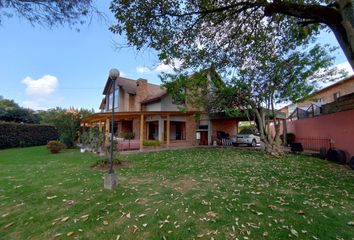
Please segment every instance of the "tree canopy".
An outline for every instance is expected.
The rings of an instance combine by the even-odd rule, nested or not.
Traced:
[[[96,12],[97,12],[92,4],[92,0],[0,0],[0,23],[2,23],[5,17],[11,17],[15,15],[26,18],[31,24],[50,25],[48,26],[68,24],[71,25],[83,23],[85,20],[84,18],[89,16]]]
[[[128,44],[139,49],[145,46],[158,50],[160,59],[170,59],[175,58],[184,59],[186,64],[190,66],[197,62],[207,64],[218,58],[218,64],[222,65],[229,61],[237,62],[247,57],[252,57],[248,54],[266,46],[268,41],[281,41],[282,45],[278,45],[278,50],[292,48],[301,44],[305,44],[319,33],[320,29],[327,27],[333,31],[353,68],[354,66],[354,8],[352,0],[278,0],[274,1],[258,0],[200,0],[194,1],[166,0],[137,1],[113,0],[111,9],[115,14],[118,23],[110,28],[112,32],[121,34],[126,33]]]
[[[263,140],[270,153],[278,154],[280,122],[275,113],[275,104],[284,101],[295,101],[307,95],[313,88],[312,81],[325,78],[335,72],[331,67],[334,59],[327,54],[332,50],[326,46],[315,45],[316,36],[327,26],[334,31],[341,45],[346,29],[342,24],[344,18],[343,9],[349,7],[342,5],[343,1],[333,2],[325,0],[278,0],[274,1],[258,0],[205,0],[189,1],[169,0],[135,1],[113,0],[111,7],[117,19],[117,24],[111,27],[112,32],[127,35],[128,45],[141,49],[145,47],[156,49],[160,59],[170,64],[178,58],[183,63],[176,76],[169,74],[163,76],[166,85],[176,100],[186,101],[194,83],[196,93],[192,93],[192,101],[198,106],[204,106],[211,113],[221,112],[231,116],[243,111],[250,112],[256,119]],[[211,73],[204,73],[203,69],[211,69],[223,74],[224,85],[220,85],[211,95],[201,91],[199,78]],[[276,132],[275,137],[270,133],[268,125],[273,122]],[[344,51],[352,48],[348,40],[345,44]],[[189,75],[194,70],[199,74]],[[340,27],[344,31],[337,31]]]

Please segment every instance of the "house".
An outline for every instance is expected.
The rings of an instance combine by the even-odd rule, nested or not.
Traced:
[[[175,103],[171,95],[163,88],[158,85],[149,83],[146,79],[138,79],[136,80],[120,77],[116,81],[116,86],[115,99],[113,99],[112,85],[112,81],[108,78],[104,87],[103,94],[103,98],[100,105],[100,112],[94,114],[81,120],[81,125],[96,125],[108,135],[110,131],[112,104],[114,102],[115,109],[114,120],[114,135],[119,138],[124,138],[125,133],[133,133],[135,141],[138,141],[139,148],[143,150],[144,140],[158,140],[162,147],[181,146],[209,145],[217,141],[220,132],[230,136],[236,135],[238,123],[241,119],[210,117],[206,114],[191,107],[185,108],[184,111],[180,111],[180,106]]]
[[[322,105],[330,103],[336,101],[340,97],[354,92],[354,75],[321,89],[315,92],[305,99],[297,103],[293,103],[282,108],[278,111],[284,112],[288,118],[296,110],[298,115],[305,114],[311,106],[313,114],[319,113],[319,109]]]

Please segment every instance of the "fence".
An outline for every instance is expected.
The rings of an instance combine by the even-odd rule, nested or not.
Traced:
[[[331,141],[330,139],[320,138],[296,138],[296,142],[300,142],[305,150],[319,151],[321,147],[326,147],[326,149],[329,149],[331,146]]]

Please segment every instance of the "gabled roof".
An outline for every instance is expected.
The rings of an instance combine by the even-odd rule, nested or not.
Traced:
[[[167,94],[167,91],[160,86],[155,84],[147,83],[147,98],[143,100],[143,103],[146,103],[158,100]],[[123,88],[123,90],[130,94],[131,94],[135,95],[137,90],[137,80],[128,79],[128,78],[119,77],[117,80],[117,86],[119,86]],[[112,83],[109,78],[108,78],[104,88],[103,93],[105,95],[109,92]]]
[[[120,76],[117,80],[117,85],[121,87],[127,92],[131,94],[136,94],[136,88],[137,88],[136,84],[136,80],[129,79],[121,77]],[[103,92],[104,95],[106,95],[110,89],[112,84],[112,83],[109,78],[108,78],[105,85]]]
[[[167,91],[163,89],[160,88],[155,94],[152,94],[148,96],[145,100],[140,103],[145,104],[146,104],[158,101],[162,99],[163,97],[167,95]]]

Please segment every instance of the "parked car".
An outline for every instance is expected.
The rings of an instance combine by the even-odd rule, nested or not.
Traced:
[[[260,135],[257,131],[256,129],[242,129],[239,134],[238,133],[234,139],[233,144],[233,145],[237,146],[240,144],[246,144],[250,146],[255,147],[261,142]]]

